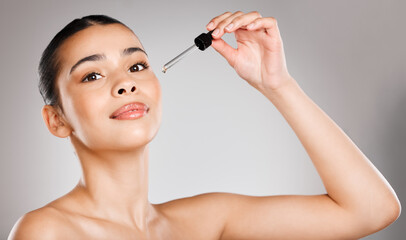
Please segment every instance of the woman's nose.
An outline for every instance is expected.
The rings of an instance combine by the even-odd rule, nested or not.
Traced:
[[[137,92],[137,88],[135,82],[131,81],[127,81],[119,83],[113,88],[113,95],[117,97],[124,96],[130,94],[136,93]]]

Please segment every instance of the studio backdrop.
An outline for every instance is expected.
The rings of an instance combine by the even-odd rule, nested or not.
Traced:
[[[406,198],[406,163],[406,59],[405,2],[401,0],[369,1],[273,1],[269,0],[211,1],[140,1],[132,0],[110,1],[61,1],[47,0],[39,1],[1,0],[0,5],[0,61],[1,73],[0,102],[1,109],[0,128],[1,147],[0,152],[0,238],[5,240],[17,218],[27,212],[41,207],[71,190],[79,180],[81,169],[69,140],[57,138],[48,132],[41,115],[42,99],[37,88],[38,80],[37,68],[41,54],[54,35],[71,20],[90,14],[105,14],[118,19],[134,30],[148,53],[151,65],[161,83],[163,114],[159,132],[150,144],[149,183],[149,198],[153,204],[207,192],[230,192],[250,195],[317,194],[326,193],[322,182],[308,156],[294,133],[270,101],[239,77],[223,58],[213,48],[195,52],[165,73],[161,72],[162,65],[191,45],[195,37],[206,30],[205,26],[210,19],[226,11],[258,11],[263,15],[277,18],[284,45],[288,70],[302,88],[345,132],[358,146],[391,184],[401,201]],[[393,225],[364,239],[404,239],[406,221],[404,213]],[[225,35],[224,39],[235,47],[232,36]]]

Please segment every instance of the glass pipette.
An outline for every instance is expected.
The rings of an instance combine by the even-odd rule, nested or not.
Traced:
[[[212,35],[211,35],[213,31],[209,31],[211,32],[201,34],[197,37],[196,37],[194,41],[196,43],[170,61],[163,66],[162,71],[164,74],[171,67],[186,56],[187,55],[197,49],[199,49],[203,51],[209,47],[212,43]]]

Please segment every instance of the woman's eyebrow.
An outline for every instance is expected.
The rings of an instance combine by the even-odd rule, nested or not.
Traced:
[[[124,56],[129,55],[135,52],[139,52],[139,51],[144,53],[147,57],[148,56],[146,52],[142,49],[138,47],[129,47],[131,48],[127,48],[123,50],[122,55]]]
[[[95,54],[83,58],[79,60],[76,64],[73,65],[70,71],[70,74],[81,64],[88,61],[98,61],[102,60],[106,58],[104,54]],[[147,56],[148,56],[146,52],[142,49],[138,47],[131,47],[123,50],[122,55],[122,56],[126,56],[130,55],[135,52],[142,52]]]
[[[101,61],[99,60],[105,59],[105,55],[103,54],[93,54],[95,55],[91,55],[81,59],[75,64],[73,66],[70,71],[70,74],[81,64],[88,61]]]

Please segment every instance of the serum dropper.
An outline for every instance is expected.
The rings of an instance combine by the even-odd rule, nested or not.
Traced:
[[[213,30],[207,33],[203,33],[194,39],[194,45],[193,45],[171,60],[163,66],[162,71],[164,74],[171,67],[186,56],[187,55],[197,49],[203,51],[209,47],[212,43],[213,38],[211,34],[212,34]]]

